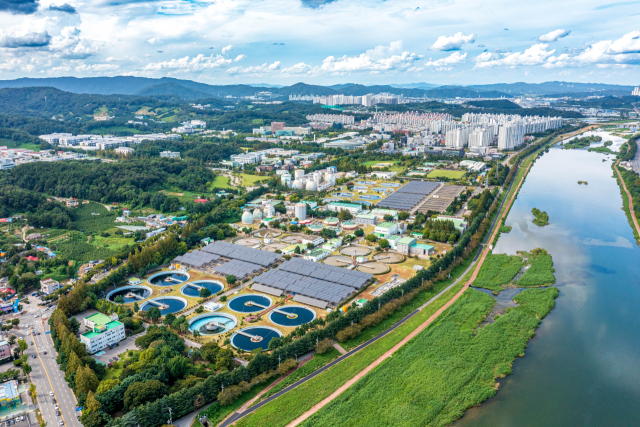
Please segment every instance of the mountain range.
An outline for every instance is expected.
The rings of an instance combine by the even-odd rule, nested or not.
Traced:
[[[340,94],[358,96],[369,94],[388,93],[418,98],[424,97],[431,98],[511,98],[523,95],[576,94],[629,95],[634,87],[628,86],[592,83],[550,82],[537,84],[521,82],[517,83],[501,83],[485,85],[457,86],[439,86],[427,83],[376,85],[368,86],[352,83],[324,86],[299,83],[289,86],[240,84],[236,85],[214,85],[166,77],[158,79],[129,76],[118,76],[114,77],[95,77],[79,78],[73,77],[37,78],[24,78],[13,80],[0,80],[0,88],[51,87],[73,93],[109,95],[133,95],[155,97],[173,96],[189,100],[212,98],[241,97],[254,95],[258,92],[267,91],[286,98],[290,95],[329,95]]]

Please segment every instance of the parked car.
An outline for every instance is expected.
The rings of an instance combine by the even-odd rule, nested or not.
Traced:
[[[32,358],[36,358],[36,355],[34,354],[32,354]]]
[[[52,391],[49,392],[50,396],[53,396],[54,395]],[[45,352],[45,354],[46,354],[46,353]]]
[[[42,352],[45,354],[43,355],[47,355],[47,351]]]
[[[58,416],[62,415],[61,414],[59,410],[57,411],[56,412],[57,417]]]
[[[57,412],[59,410],[59,406],[57,405],[55,405],[54,408]]]
[[[64,421],[60,420],[59,423],[59,425],[62,425],[60,426],[64,425]]]

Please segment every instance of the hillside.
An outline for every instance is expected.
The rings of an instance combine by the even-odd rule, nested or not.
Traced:
[[[621,92],[618,94],[630,94],[633,89],[633,86],[592,83],[580,83],[553,81],[536,84],[521,82],[508,84],[502,83],[483,85],[473,85],[468,87],[480,90],[494,90],[513,94],[517,93],[538,95],[561,94],[566,94],[582,92],[607,91]]]
[[[454,98],[458,97],[465,98],[490,98],[513,97],[519,95],[515,93],[508,93],[492,90],[475,89],[475,88],[455,86],[444,86],[424,91],[427,96],[433,98]]]

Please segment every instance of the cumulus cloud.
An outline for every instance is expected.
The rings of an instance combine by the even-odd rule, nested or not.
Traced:
[[[21,35],[2,35],[0,38],[0,47],[13,49],[18,48],[25,48],[41,47],[49,45],[52,37],[45,31],[43,32],[31,32]]]
[[[39,5],[39,0],[0,0],[0,11],[3,11],[15,14],[31,14],[35,13]]]
[[[289,75],[298,74],[303,74],[310,73],[312,69],[312,67],[304,62],[299,63],[287,68],[284,68],[282,71],[283,74],[291,74]]]
[[[77,13],[76,9],[71,5],[67,3],[63,3],[65,4],[57,5],[51,5],[49,6],[49,10],[54,11],[63,12],[61,13],[76,14]]]
[[[198,72],[207,69],[213,69],[228,66],[233,61],[220,55],[213,55],[207,56],[200,54],[192,58],[188,56],[182,58],[166,61],[154,63],[150,63],[144,67],[144,71],[152,71],[173,70],[183,72]]]
[[[86,64],[82,64],[74,68],[76,71],[83,72],[111,72],[119,70],[120,66],[115,64],[96,64],[90,65]]]
[[[554,42],[561,38],[568,36],[571,32],[563,29],[559,29],[550,32],[539,37],[538,40],[542,42]]]
[[[223,47],[221,52],[222,52],[223,55],[230,51],[233,47],[232,45],[228,45],[228,46]]]
[[[476,68],[487,68],[500,66],[509,67],[539,65],[543,64],[555,53],[555,49],[547,50],[549,46],[548,44],[540,43],[534,45],[522,52],[505,53],[505,54],[494,53],[492,56],[488,54],[487,55],[481,54],[476,59]]]
[[[233,67],[228,69],[227,72],[232,75],[243,74],[250,74],[259,75],[275,71],[280,69],[281,61],[275,61],[274,63],[270,64],[265,63],[261,65],[257,66],[252,66],[244,68],[242,67]]]
[[[452,65],[462,63],[466,61],[467,53],[462,54],[459,52],[455,52],[447,57],[434,61],[430,59],[425,64],[425,66],[430,67],[447,67]]]
[[[447,51],[460,50],[464,44],[470,43],[474,43],[476,38],[476,34],[465,35],[461,32],[459,32],[454,35],[449,37],[444,36],[440,36],[436,41],[430,48],[432,50]]]
[[[640,31],[633,31],[614,41],[609,40],[605,40],[591,44],[582,49],[575,51],[563,53],[557,56],[550,57],[544,67],[549,68],[579,67],[587,65],[595,65],[600,68],[615,67],[625,67],[629,65],[640,65]]]
[[[345,56],[338,58],[331,56],[327,57],[323,62],[320,68],[323,71],[328,72],[381,71],[386,71],[400,69],[406,69],[423,57],[411,52],[403,51],[402,41],[396,41],[387,46],[378,46],[373,49],[368,50],[357,56]]]
[[[80,36],[81,31],[77,27],[69,26],[62,29],[61,34],[52,38],[49,46],[51,51],[60,57],[71,59],[85,59],[99,52],[102,45],[99,41],[87,39]]]
[[[621,38],[612,42],[608,49],[608,54],[619,54],[640,53],[640,31],[632,31]]]

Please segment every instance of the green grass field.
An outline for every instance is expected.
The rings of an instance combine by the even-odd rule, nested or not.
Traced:
[[[509,284],[516,275],[525,264],[521,256],[510,256],[503,254],[489,254],[486,258],[478,275],[472,286],[480,287],[491,290],[495,292],[500,292],[503,288],[503,286]]]
[[[251,186],[255,185],[256,181],[267,179],[269,178],[264,176],[250,175],[242,173],[238,176],[240,176],[242,180],[242,186]]]
[[[465,171],[457,171],[441,170],[437,169],[432,171],[427,175],[427,178],[439,178],[460,179],[465,173]]]
[[[351,426],[446,426],[462,416],[467,408],[477,405],[494,396],[498,389],[495,380],[511,374],[514,360],[524,354],[527,343],[533,336],[542,319],[553,309],[558,292],[556,288],[526,290],[514,298],[521,304],[496,319],[494,323],[481,325],[495,303],[494,298],[486,294],[470,289],[444,313],[440,320],[421,333],[392,357],[300,425],[308,427],[330,425]]]
[[[400,162],[396,160],[391,160],[389,161],[369,161],[361,163],[361,165],[370,166],[378,165],[379,164],[395,164]]]
[[[217,175],[212,183],[212,188],[233,188],[233,187],[229,185],[229,178],[224,176]]]
[[[115,224],[116,214],[106,209],[103,205],[96,203],[83,204],[75,210],[79,218],[74,223],[77,229],[86,233],[104,231],[114,227]],[[92,215],[92,213],[96,214],[98,215]]]

